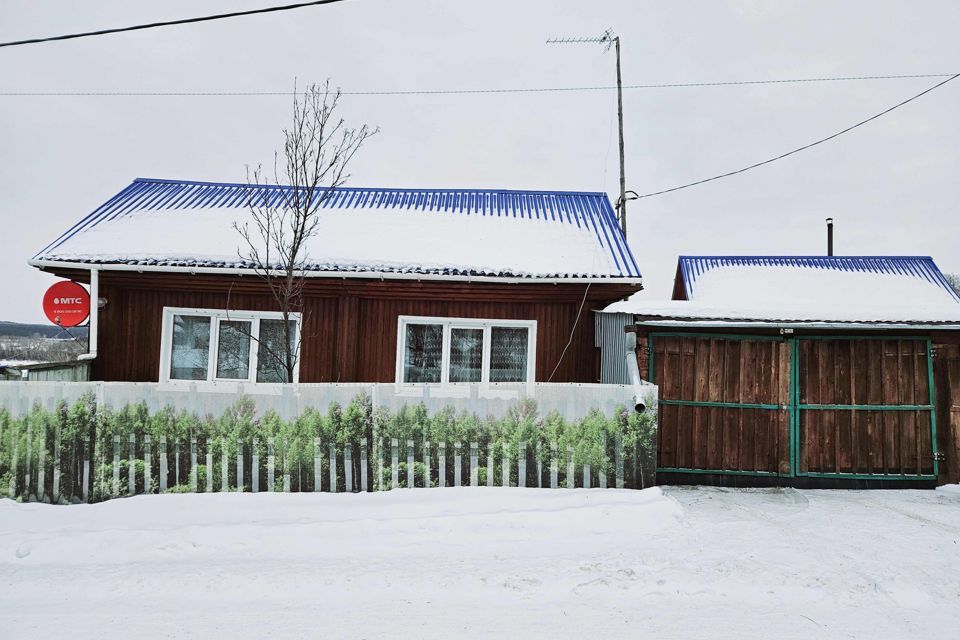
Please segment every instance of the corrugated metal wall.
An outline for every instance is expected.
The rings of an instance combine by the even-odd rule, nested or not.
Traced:
[[[627,355],[635,353],[636,349],[636,339],[635,334],[625,332],[624,327],[633,323],[633,315],[624,313],[610,313],[596,312],[595,317],[595,347],[600,348],[600,382],[606,384],[630,384],[630,378],[627,366]]]

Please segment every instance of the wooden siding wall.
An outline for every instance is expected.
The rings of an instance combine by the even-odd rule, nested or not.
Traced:
[[[819,409],[801,411],[800,472],[876,474],[932,474],[931,411],[896,410],[889,411],[834,409]],[[800,368],[800,403],[826,405],[929,405],[928,364],[925,340],[815,340],[799,342]]]
[[[537,320],[536,380],[546,381],[555,367],[554,382],[593,382],[596,378],[592,309],[601,308],[637,288],[620,285],[591,285],[578,322],[576,316],[587,285],[501,285],[401,282],[354,280],[309,280],[306,293],[300,375],[301,382],[393,382],[395,375],[399,315]],[[92,373],[95,380],[157,381],[159,373],[162,309],[168,307],[250,310],[276,310],[276,305],[256,278],[101,273],[101,295],[109,301],[100,314],[99,354]],[[556,367],[573,329],[574,335],[561,364]]]
[[[661,400],[744,404],[787,405],[789,390],[789,354],[785,343],[776,341],[743,341],[701,337],[658,337],[653,345],[654,379],[659,386]],[[664,468],[730,470],[773,473],[789,472],[789,415],[786,410],[772,409],[661,404],[658,466]]]

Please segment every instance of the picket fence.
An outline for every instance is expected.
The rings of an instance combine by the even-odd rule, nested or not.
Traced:
[[[616,441],[612,472],[592,469],[588,462],[575,469],[573,447],[561,451],[552,443],[546,465],[540,455],[531,455],[525,442],[521,442],[516,460],[506,455],[499,457],[499,470],[492,447],[482,448],[476,441],[469,444],[423,441],[420,458],[415,455],[415,441],[390,438],[388,449],[380,437],[374,441],[372,455],[365,439],[355,449],[350,443],[341,448],[314,440],[313,469],[298,472],[300,492],[363,492],[425,487],[429,478],[429,487],[500,486],[566,488],[625,488],[624,460],[637,454]],[[131,496],[146,493],[163,493],[174,487],[189,487],[189,492],[290,492],[292,471],[285,469],[277,483],[276,465],[278,448],[273,438],[268,438],[266,461],[259,458],[260,442],[255,440],[251,446],[237,441],[235,461],[228,456],[226,442],[222,443],[218,478],[214,476],[214,456],[209,445],[195,438],[187,442],[168,442],[167,437],[160,437],[155,454],[150,435],[144,436],[140,444],[132,433],[125,443],[119,435],[113,437],[112,491],[108,497]],[[39,449],[35,468],[31,469],[32,452],[28,451],[24,477],[11,476],[9,495],[26,494],[30,501],[61,502],[90,502],[93,478],[89,450],[84,451],[80,486],[63,493],[58,446],[56,447],[52,467],[52,487],[47,485],[48,470],[45,459],[46,447]],[[646,483],[644,469],[635,464],[630,486],[642,489]],[[448,454],[452,450],[453,482],[447,472]],[[417,463],[422,464],[422,476],[415,480]],[[510,467],[516,462],[515,477]]]
[[[229,440],[224,437],[159,438],[155,442],[150,435],[115,435],[91,452],[89,437],[62,457],[60,439],[47,429],[38,447],[28,435],[23,446],[9,434],[0,433],[0,442],[9,437],[13,448],[6,461],[11,469],[8,494],[30,500],[59,503],[84,502],[146,493],[183,492],[368,492],[420,487],[501,486],[565,488],[642,488],[652,482],[651,452],[634,442],[624,443],[619,435],[600,445],[607,454],[602,469],[575,463],[574,448],[540,440],[530,445],[522,440],[512,453],[495,442],[452,442],[376,437],[366,437],[344,444],[312,439],[312,469],[301,454],[311,442],[270,437]],[[94,391],[105,407],[130,402],[132,386],[114,383],[27,383],[0,384],[0,405],[11,414],[27,415],[27,406],[54,406],[49,397],[62,401],[79,399],[82,391]],[[513,401],[529,396],[556,411],[561,404],[572,420],[599,406],[606,410],[632,402],[636,388],[617,385],[536,385],[540,388],[514,397]],[[369,385],[375,398],[379,389],[378,405],[393,409],[409,403],[423,403],[433,411],[450,404],[449,397],[430,398],[430,391],[414,397],[408,388],[397,393],[394,385]],[[497,416],[508,410],[511,400],[502,390],[488,397],[473,390],[457,408]],[[357,385],[304,385],[295,393],[316,401],[334,395],[342,400],[357,392]],[[194,406],[199,402],[196,389],[158,389],[140,384],[135,387],[151,391],[134,397],[155,397],[160,393],[175,393],[179,405]],[[275,401],[276,393],[248,394],[260,408]],[[646,402],[655,407],[656,387],[649,387]],[[299,397],[289,414],[301,410],[305,400]],[[291,451],[301,452],[292,465],[288,457]],[[645,445],[655,450],[655,439]],[[61,467],[72,470],[64,476]]]

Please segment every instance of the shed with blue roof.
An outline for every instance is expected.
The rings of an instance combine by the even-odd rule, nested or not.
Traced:
[[[295,380],[306,382],[494,383],[591,382],[597,379],[595,354],[589,338],[589,313],[642,289],[641,275],[606,195],[596,192],[362,188],[342,187],[319,194],[318,231],[306,243],[304,302],[295,319],[300,348]],[[100,380],[180,382],[278,382],[261,349],[284,332],[276,304],[244,250],[244,241],[237,229],[250,221],[250,207],[282,203],[292,190],[285,186],[137,179],[37,252],[30,265],[89,285],[103,306],[94,311],[96,350],[91,377]]]
[[[929,256],[680,256],[671,301],[647,300],[644,293],[610,305],[598,318],[596,344],[613,347],[612,331],[627,329],[626,350],[642,376],[660,386],[658,477],[661,481],[727,484],[872,487],[925,486],[960,481],[960,352],[960,297]]]

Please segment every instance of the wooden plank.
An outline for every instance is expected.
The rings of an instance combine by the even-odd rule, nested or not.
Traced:
[[[724,378],[725,374],[725,340],[712,339],[709,346],[710,352],[709,360],[710,364],[710,370],[708,380],[708,399],[715,402],[724,400],[725,394]],[[707,464],[709,469],[721,469],[723,464],[724,433],[723,411],[718,408],[711,408],[708,413],[707,456],[708,460]]]
[[[708,437],[708,448],[707,467],[710,469],[721,469],[723,465],[723,452],[724,448],[723,435],[724,431],[723,418],[723,409],[716,407],[712,407],[708,409],[709,422]]]
[[[709,468],[707,461],[708,453],[709,409],[704,407],[696,409],[694,414],[691,463],[693,468],[704,469]],[[694,374],[695,380],[693,394],[695,400],[705,401],[709,399],[710,350],[711,340],[704,338],[698,338],[695,343],[695,357]]]
[[[918,341],[915,344],[915,404],[928,404],[930,396],[930,383],[928,367],[928,360],[925,343]]]
[[[763,402],[775,404],[778,402],[776,395],[776,378],[778,371],[775,365],[776,360],[775,355],[778,343],[772,342],[758,343],[758,393]],[[771,460],[775,458],[777,452],[775,444],[775,430],[773,426],[776,414],[768,411],[758,417],[754,440],[754,466],[758,469],[770,470]]]
[[[917,435],[918,445],[918,468],[922,474],[928,475],[933,473],[933,456],[931,427],[930,418],[931,414],[927,411],[918,411],[916,414],[917,427],[918,431]]]
[[[799,397],[801,403],[814,403],[819,401],[819,390],[822,383],[821,344],[809,341],[800,341],[799,346],[800,360],[798,373]],[[801,411],[799,424],[801,449],[799,471],[819,471],[820,443],[821,439],[820,432],[821,417],[817,412]]]
[[[861,404],[865,399],[867,388],[868,355],[867,350],[868,341],[849,341],[851,349],[850,368],[850,394],[851,402],[855,404]],[[854,472],[864,474],[867,470],[867,461],[869,457],[869,442],[867,434],[867,417],[863,412],[855,411],[851,417],[851,461]]]
[[[672,337],[658,338],[663,341],[663,355],[660,359],[663,363],[663,378],[664,390],[661,391],[662,397],[672,400],[683,400],[682,383],[683,379],[682,362],[680,356],[680,342],[678,338]],[[672,467],[680,467],[680,420],[684,417],[682,407],[675,407],[667,413],[673,419],[669,429],[660,434],[666,448],[666,461],[663,466]]]
[[[661,359],[664,363],[664,374],[662,378],[664,386],[660,396],[666,399],[682,400],[681,383],[681,361],[679,350],[678,339],[673,337],[662,338],[664,345],[664,353]]]
[[[756,411],[743,409],[739,413],[739,430],[738,447],[739,451],[738,468],[745,471],[751,471],[755,469],[754,453],[756,425]],[[756,368],[756,360],[757,342],[745,340],[741,342],[741,357],[740,372],[741,376],[740,395],[740,403],[746,403],[756,402],[757,393]]]
[[[881,426],[883,447],[882,460],[883,473],[899,473],[899,455],[898,451],[899,443],[897,435],[898,427],[898,419],[896,415],[886,411],[881,417]],[[880,399],[881,404],[889,401],[892,393],[897,386],[897,365],[896,342],[892,340],[882,340],[881,344]]]
[[[903,473],[913,474],[919,470],[917,447],[917,434],[916,415],[911,412],[897,412],[901,414],[900,422],[901,428],[901,467]],[[898,340],[899,387],[898,392],[898,404],[907,404],[911,402],[914,396],[915,374],[913,352],[913,341],[905,340]]]
[[[685,407],[680,421],[678,433],[678,461],[683,468],[694,468],[693,451],[695,425],[700,408],[694,407]],[[679,343],[682,372],[681,379],[680,398],[687,400],[695,400],[696,371],[695,373],[696,357],[695,353],[697,341],[695,338],[682,338]]]
[[[816,373],[818,370],[818,354],[813,342],[800,340],[797,345],[797,369],[799,390],[798,399],[801,404],[815,402],[817,398],[815,395],[816,387],[811,387],[812,384],[816,382]]]
[[[736,470],[738,463],[738,424],[741,410],[732,408],[723,408],[723,431],[724,435],[722,452],[723,450],[721,469]]]
[[[725,341],[711,338],[709,346],[710,352],[709,359],[710,367],[708,379],[708,394],[707,399],[712,402],[719,402],[725,400],[724,372]]]
[[[918,429],[916,412],[908,411],[897,411],[900,416],[901,436],[901,472],[905,474],[918,474],[921,467],[917,446],[917,433]]]
[[[741,341],[728,340],[724,342],[725,357],[724,358],[724,370],[723,385],[726,391],[726,395],[723,401],[732,402],[739,402],[741,394]]]
[[[694,371],[693,400],[700,401],[710,401],[709,385],[711,358],[711,344],[713,341],[708,338],[697,338],[694,343]]]
[[[747,387],[750,366],[749,359],[752,352],[752,344],[748,341],[740,341],[739,383],[739,392],[736,400],[741,403],[747,402],[746,398],[749,394]],[[748,417],[743,410],[738,410],[737,415],[737,451],[736,468],[740,470],[751,470],[746,465],[745,446],[746,448],[745,433],[747,426]]]
[[[790,415],[787,410],[783,410],[778,413],[777,430],[778,428],[777,445],[778,453],[776,467],[781,475],[787,475],[791,473],[790,444]]]
[[[823,473],[835,473],[837,460],[835,436],[836,422],[833,411],[820,411],[816,412],[820,417],[820,443],[819,458],[817,462],[817,470]],[[836,379],[836,351],[832,343],[825,340],[816,344],[820,350],[820,386],[820,401],[825,404],[833,403],[834,399],[834,386]]]
[[[658,439],[658,466],[665,467],[677,467],[676,453],[678,410],[680,408],[675,405],[660,405],[660,421]]]
[[[866,386],[863,396],[866,404],[880,404],[882,396],[883,346],[881,341],[873,340],[867,343]],[[868,473],[883,473],[883,451],[884,447],[882,415],[872,411],[866,417],[867,461]]]

